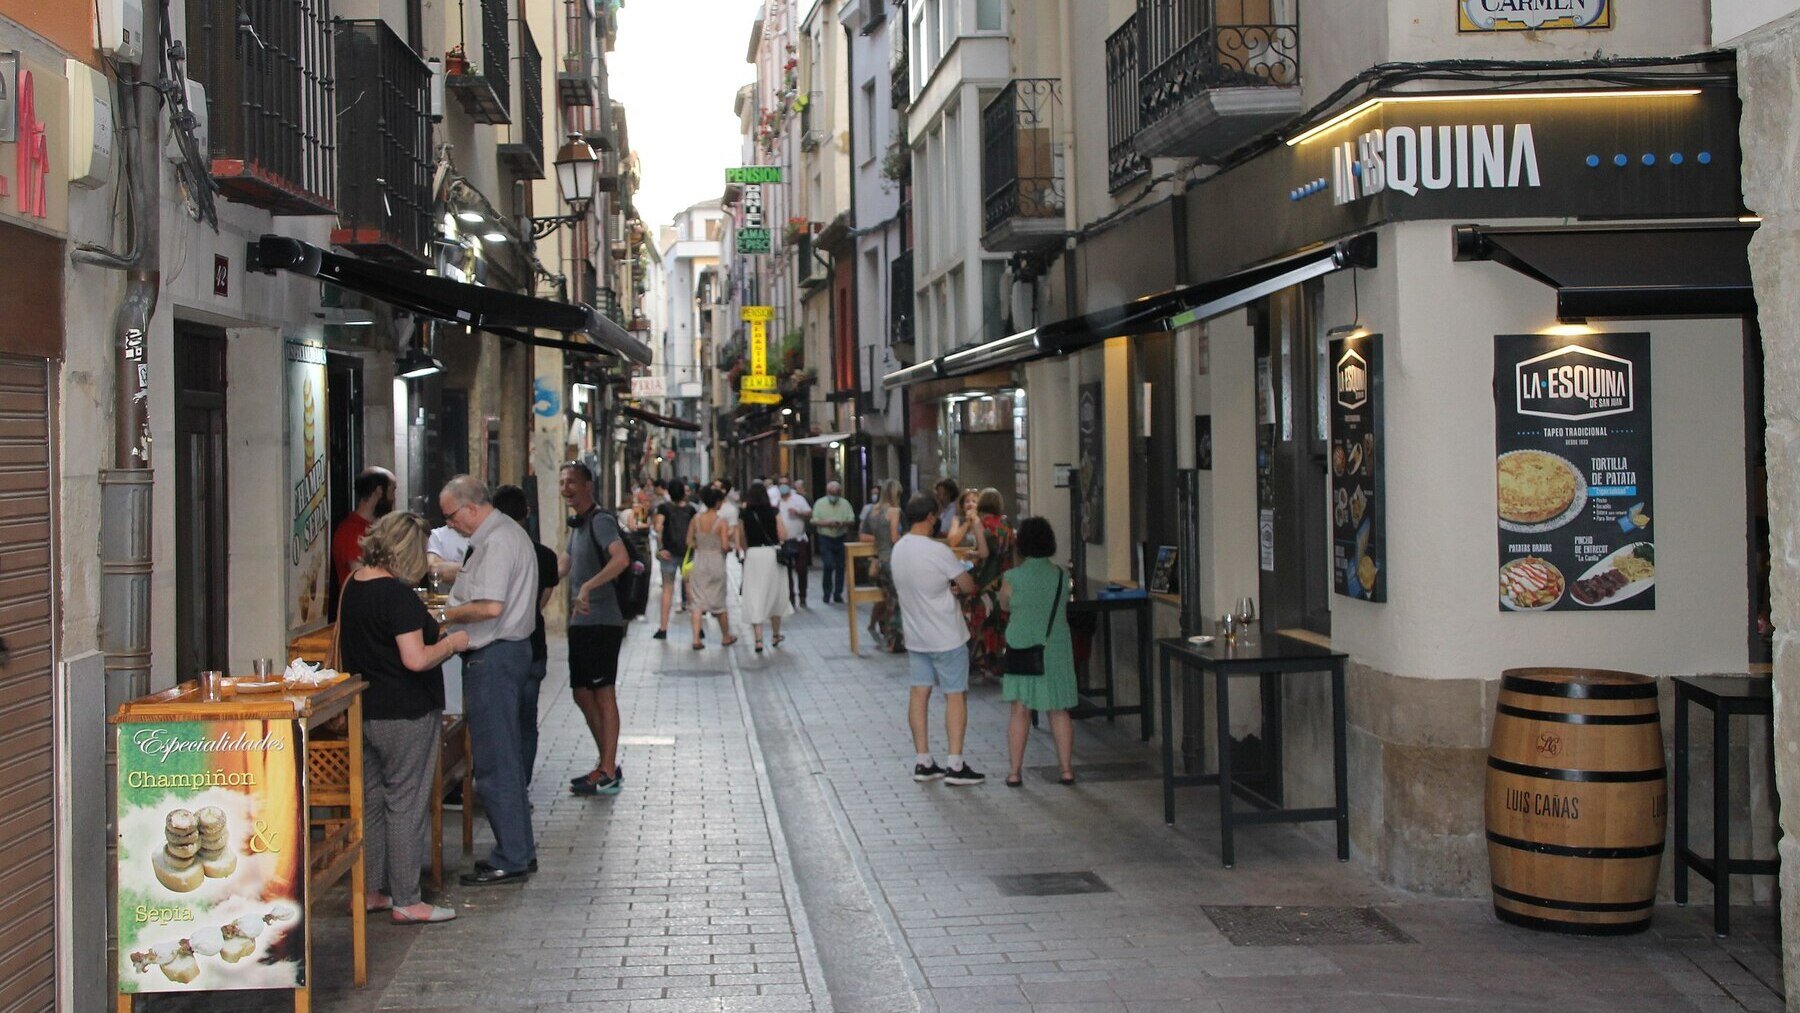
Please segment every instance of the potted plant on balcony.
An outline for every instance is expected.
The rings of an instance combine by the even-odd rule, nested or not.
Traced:
[[[456,44],[447,52],[445,60],[445,71],[447,75],[459,76],[471,73],[471,68],[463,44]]]
[[[585,56],[577,50],[569,50],[563,57],[565,71],[572,74],[581,72],[585,70]]]
[[[805,217],[794,217],[787,220],[784,231],[784,239],[786,243],[793,244],[800,238],[810,232],[810,222]]]

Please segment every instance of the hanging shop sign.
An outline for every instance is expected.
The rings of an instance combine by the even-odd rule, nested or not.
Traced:
[[[1408,94],[1374,96],[1288,138],[1287,142],[1205,181],[1188,224],[1200,277],[1220,276],[1320,242],[1395,221],[1456,219],[1734,217],[1741,214],[1738,98],[1730,88],[1701,87],[1602,91],[1584,89],[1522,93]],[[1221,233],[1242,237],[1229,245],[1204,240]]]
[[[1333,583],[1335,593],[1372,602],[1386,602],[1384,452],[1382,398],[1382,336],[1377,334],[1353,334],[1330,341],[1333,377],[1329,410],[1330,466],[1332,477]]]
[[[754,305],[742,307],[739,317],[747,323],[749,331],[748,342],[749,366],[740,380],[740,401],[752,404],[779,404],[777,377],[770,374],[768,360],[768,325],[774,318],[773,306]]]
[[[1101,486],[1103,446],[1103,383],[1091,382],[1080,385],[1078,408],[1078,466],[1082,507],[1082,537],[1088,544],[1099,544],[1104,540],[1105,500]]]
[[[331,573],[329,562],[329,508],[326,350],[318,345],[291,340],[286,343],[288,420],[288,487],[290,502],[287,590],[290,632],[308,632],[326,622]]]
[[[782,182],[782,168],[778,166],[744,166],[726,169],[727,183],[741,187],[740,210],[741,219],[736,230],[736,252],[740,254],[757,255],[772,253],[772,235],[768,225],[764,186]]]
[[[1650,339],[1646,333],[1612,333],[1572,336],[1502,335],[1494,339],[1499,547],[1499,607],[1504,611],[1652,610],[1655,606],[1655,549],[1653,535]]]
[[[54,65],[25,56],[9,31],[0,27],[0,219],[59,234],[67,233],[69,86],[60,61]]]
[[[1613,26],[1611,0],[1458,0],[1458,31],[1463,32],[1530,31],[1568,29],[1607,29]]]
[[[117,806],[118,990],[121,994],[297,988],[306,985],[306,830],[304,806],[305,737],[298,721],[240,720],[121,725],[117,745]]]
[[[666,380],[662,375],[635,377],[631,378],[631,393],[633,398],[658,398],[666,396]]]

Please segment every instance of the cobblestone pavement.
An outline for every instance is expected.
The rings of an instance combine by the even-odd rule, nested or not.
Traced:
[[[1737,936],[1715,943],[1703,908],[1660,907],[1650,933],[1622,940],[1577,940],[1498,925],[1483,903],[1416,898],[1381,886],[1354,864],[1338,864],[1324,839],[1290,827],[1240,831],[1236,869],[1219,868],[1211,789],[1184,789],[1176,829],[1162,825],[1154,753],[1136,740],[1136,719],[1077,724],[1078,786],[1057,785],[1047,736],[1034,735],[1023,789],[1003,786],[1005,707],[994,686],[972,691],[968,761],[993,777],[980,788],[911,782],[904,658],[848,654],[843,608],[817,606],[790,620],[786,645],[756,656],[747,635],[733,651],[690,651],[680,615],[668,642],[650,640],[651,624],[633,626],[621,683],[626,791],[611,800],[570,797],[565,779],[591,766],[591,744],[553,658],[542,709],[543,744],[532,792],[542,871],[524,886],[446,890],[460,917],[448,925],[402,928],[371,917],[369,986],[350,990],[342,892],[315,903],[318,1010],[733,1010],[952,1011],[1027,1008],[1046,1011],[1269,1010],[1779,1010],[1776,929],[1766,909],[1736,911]],[[227,1009],[197,998],[140,1002],[153,1011]],[[276,997],[256,998],[231,1010],[287,1009]],[[933,743],[942,761],[941,712],[933,707]],[[1280,924],[1254,931],[1276,905]],[[1235,946],[1220,924],[1247,930]]]

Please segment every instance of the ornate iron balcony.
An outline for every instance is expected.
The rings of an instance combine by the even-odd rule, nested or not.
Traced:
[[[1042,78],[1014,79],[982,110],[983,245],[990,250],[1031,250],[1060,239],[1064,224],[1063,110],[1061,80]]]
[[[340,133],[356,140],[340,154],[337,225],[332,232],[333,243],[371,258],[428,267],[427,245],[431,233],[430,210],[433,165],[430,114],[430,69],[384,21],[339,21],[336,36]]]
[[[452,67],[445,80],[447,88],[474,122],[490,124],[510,123],[511,81],[511,57],[508,24],[507,0],[480,0],[480,18],[483,51],[480,61],[458,73]]]
[[[518,54],[520,89],[517,117],[513,121],[512,140],[498,145],[498,157],[517,177],[529,179],[540,179],[545,177],[542,57],[525,20],[520,19],[517,23],[519,46]]]
[[[337,165],[332,30],[328,0],[264,0],[254,4],[231,0],[190,0],[188,5],[189,73],[206,88],[212,175],[227,199],[264,208],[278,214],[327,215],[335,210]]]
[[[1297,24],[1273,23],[1271,0],[1231,0],[1232,14],[1221,15],[1222,0],[1138,0],[1141,136],[1135,149],[1149,155],[1221,156],[1253,136],[1299,113],[1300,37]]]
[[[598,90],[595,86],[593,52],[595,47],[597,23],[589,0],[564,0],[565,14],[565,35],[569,49],[562,56],[562,69],[557,72],[558,94],[564,107],[589,107],[594,106]]]
[[[1108,171],[1109,191],[1114,192],[1150,173],[1150,160],[1137,152],[1132,141],[1139,131],[1141,118],[1139,95],[1140,75],[1138,63],[1139,37],[1142,21],[1134,16],[1106,39],[1108,131]]]
[[[888,331],[889,344],[910,347],[914,339],[913,315],[914,311],[914,277],[912,253],[909,249],[894,259],[890,264]]]
[[[599,288],[596,293],[594,308],[604,316],[623,326],[626,321],[620,300],[616,291],[610,288]]]

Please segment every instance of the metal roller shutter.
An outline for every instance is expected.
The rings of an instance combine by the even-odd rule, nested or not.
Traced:
[[[53,616],[50,422],[47,363],[0,357],[0,632],[6,652],[0,656],[0,911],[6,912],[6,931],[0,938],[0,1012],[49,1010],[54,1007],[56,990],[56,899],[53,671]]]

